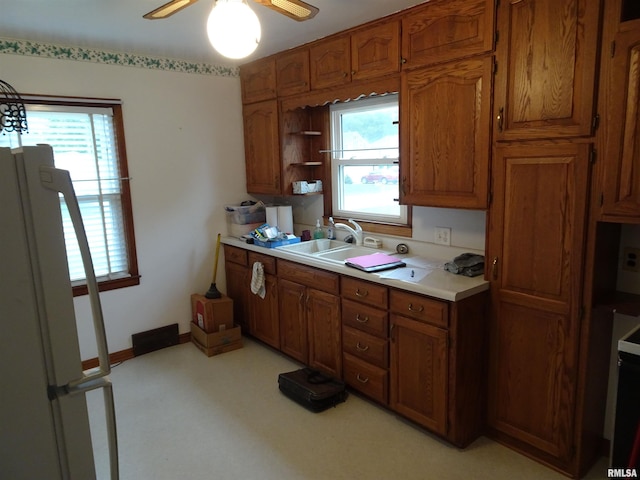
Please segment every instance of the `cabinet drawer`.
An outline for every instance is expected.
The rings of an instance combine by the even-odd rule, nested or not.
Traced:
[[[247,265],[247,251],[243,249],[227,245],[225,245],[224,248],[225,261],[230,262],[236,263],[242,265]]]
[[[342,316],[343,324],[348,326],[368,333],[384,339],[388,338],[388,315],[387,311],[378,309],[342,298]]]
[[[387,371],[362,361],[351,355],[344,353],[343,364],[344,380],[350,386],[376,401],[382,404],[388,404],[388,380],[389,376]]]
[[[367,362],[382,368],[388,368],[388,341],[379,338],[349,327],[343,326],[343,351],[359,358]]]
[[[279,278],[283,278],[309,287],[337,295],[339,291],[339,275],[319,269],[284,260],[278,260],[278,266]]]
[[[387,287],[360,280],[347,276],[342,277],[341,297],[365,303],[372,306],[384,309],[387,309],[388,290]]]
[[[271,256],[254,252],[248,252],[248,259],[249,265],[252,269],[254,262],[261,262],[263,265],[264,273],[274,275],[276,274],[276,258]]]
[[[448,327],[448,304],[444,302],[432,299],[419,295],[402,291],[392,290],[390,294],[390,309],[391,311],[416,320],[436,325],[442,327]]]

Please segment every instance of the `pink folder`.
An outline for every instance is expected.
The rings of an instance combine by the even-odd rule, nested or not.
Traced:
[[[362,256],[349,258],[345,262],[359,266],[363,268],[377,267],[383,265],[391,264],[395,264],[401,262],[401,259],[382,253],[375,253]]]

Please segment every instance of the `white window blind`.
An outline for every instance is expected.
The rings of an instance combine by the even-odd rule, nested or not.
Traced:
[[[17,147],[45,143],[53,148],[55,166],[69,171],[74,185],[90,247],[96,275],[99,281],[125,277],[129,275],[121,196],[121,184],[112,112],[111,108],[37,105],[27,105],[28,133],[20,135],[14,133],[0,136],[0,146]],[[83,283],[85,275],[77,242],[64,200],[61,195],[60,199],[70,276],[73,283]]]

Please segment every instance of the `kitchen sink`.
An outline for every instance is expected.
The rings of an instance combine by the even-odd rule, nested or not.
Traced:
[[[315,256],[322,259],[344,262],[346,259],[366,255],[377,253],[388,253],[377,249],[361,246],[348,246],[319,253]]]
[[[278,247],[278,249],[299,255],[338,263],[342,263],[349,258],[376,253],[390,253],[381,250],[363,246],[357,246],[337,240],[320,239],[310,241]]]
[[[278,247],[276,248],[293,253],[311,255],[317,254],[329,250],[343,247],[347,247],[350,245],[343,241],[326,239],[318,239],[309,241]]]

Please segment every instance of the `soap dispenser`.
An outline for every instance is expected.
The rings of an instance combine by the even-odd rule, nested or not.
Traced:
[[[324,233],[320,224],[320,220],[318,219],[317,218],[316,226],[313,233],[313,238],[316,239],[320,239],[324,238]]]
[[[329,217],[329,224],[327,230],[327,238],[331,240],[336,238],[335,228],[335,224],[333,218],[334,217]]]

